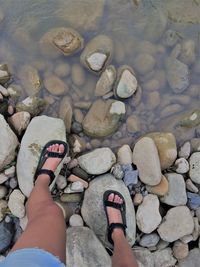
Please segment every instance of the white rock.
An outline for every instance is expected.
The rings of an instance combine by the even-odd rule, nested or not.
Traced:
[[[77,181],[75,182],[74,182],[71,184],[66,188],[65,187],[64,193],[74,193],[83,192],[84,190],[84,185],[81,181]]]
[[[20,218],[20,226],[22,229],[24,231],[28,223],[28,219],[27,216],[22,217],[24,218]]]
[[[189,170],[189,165],[188,161],[184,158],[180,158],[176,160],[174,166],[175,164],[176,170],[176,172],[182,174],[184,174],[188,172]]]
[[[67,179],[62,175],[58,175],[57,179],[56,180],[56,184],[58,189],[62,190],[63,189],[67,186]]]
[[[0,135],[0,170],[2,170],[6,165],[10,164],[15,157],[15,151],[18,145],[18,140],[16,136],[13,131],[12,131],[2,115],[0,113],[0,130],[1,128]]]
[[[199,176],[200,170],[200,152],[196,152],[192,154],[189,160],[190,169],[189,174],[190,177],[192,181],[198,184],[200,184],[200,174]]]
[[[168,193],[164,196],[160,198],[161,202],[173,206],[186,205],[187,201],[186,188],[184,179],[182,175],[174,173],[166,173],[165,175],[169,183],[169,188]]]
[[[97,53],[94,53],[87,58],[87,61],[89,65],[93,71],[100,71],[102,68],[107,58],[107,56],[105,54],[96,52]]]
[[[7,177],[12,178],[10,177],[14,177],[16,169],[15,166],[13,166],[9,168],[4,171],[4,173]]]
[[[83,226],[84,225],[83,220],[81,216],[77,214],[74,214],[70,217],[69,222],[70,226],[74,227],[77,226]]]
[[[161,173],[161,169],[160,162],[157,149],[155,144],[153,140],[152,139],[148,137],[144,137],[139,140],[136,144],[133,151],[133,163],[136,165],[139,172],[139,176],[142,182],[151,186],[159,184],[161,180],[162,175]]]
[[[188,234],[190,235],[186,235],[180,238],[181,241],[186,244],[191,243],[189,242],[193,241],[193,237],[192,234]]]
[[[7,192],[7,188],[5,186],[1,186],[0,184],[0,199],[4,198],[6,196]]]
[[[4,216],[4,211],[7,207],[8,206],[7,201],[1,199],[0,202],[0,222],[3,220]]]
[[[66,141],[66,131],[64,123],[61,119],[53,118],[45,116],[39,116],[32,119],[22,139],[20,148],[17,160],[17,174],[20,190],[27,196],[29,196],[31,191],[33,187],[33,179],[40,155],[42,149],[48,141],[53,140],[59,140]],[[62,166],[62,162],[56,170],[55,175],[57,176]],[[53,182],[52,187],[55,186]]]
[[[2,262],[5,258],[5,256],[1,255],[0,256],[0,262]]]
[[[97,174],[102,174],[110,170],[113,164],[116,163],[116,158],[114,154],[111,150],[110,148],[106,147],[102,148],[101,148],[93,150],[93,151],[83,155],[78,158],[78,161],[81,168],[85,170],[88,174],[99,175]]]
[[[111,113],[109,114],[115,114],[119,115],[127,113],[126,112],[125,104],[123,102],[119,101],[115,101],[115,102],[111,104],[111,107],[109,112]]]
[[[118,162],[123,165],[128,164],[132,164],[132,153],[131,149],[129,145],[122,145],[124,146],[120,147],[117,153]]]
[[[153,255],[148,249],[140,247],[134,247],[133,250],[133,252],[137,260],[137,262],[138,262],[142,263],[144,267],[154,267],[154,262]]]
[[[189,209],[185,206],[178,206],[180,207],[171,208],[167,213],[161,224],[158,229],[158,232],[161,238],[162,239],[166,241],[171,242],[175,241],[185,236],[186,235],[191,235],[194,229],[194,222]]]
[[[10,210],[13,215],[19,218],[23,218],[25,214],[25,207],[24,205],[25,197],[21,192],[20,190],[16,189],[10,194],[8,204],[8,206]]]
[[[157,196],[152,194],[148,194],[150,195],[145,196],[141,205],[139,205],[136,215],[136,220],[138,228],[144,233],[146,233],[148,234],[152,232],[157,228],[160,223],[162,219],[162,218],[159,212],[159,201]]]

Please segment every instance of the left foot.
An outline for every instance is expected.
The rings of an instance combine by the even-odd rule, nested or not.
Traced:
[[[45,169],[50,170],[54,172],[55,171],[62,160],[62,158],[48,157],[46,161],[42,167],[42,169]],[[54,145],[50,145],[47,149],[47,151],[52,152],[54,152],[62,154],[64,151],[64,145],[62,144],[58,145],[60,144],[52,144]],[[49,182],[50,180],[50,179],[49,175],[45,174],[40,174],[37,178],[37,179],[41,177],[44,177],[45,176],[49,178]]]

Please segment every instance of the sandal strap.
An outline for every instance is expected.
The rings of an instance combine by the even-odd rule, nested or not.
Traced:
[[[111,244],[115,244],[114,243],[112,239],[112,234],[114,229],[119,228],[123,230],[125,237],[126,235],[126,230],[127,226],[122,223],[111,223],[108,228],[108,240]]]
[[[37,177],[42,174],[46,174],[49,175],[51,182],[50,180],[50,184],[51,184],[55,177],[55,175],[53,171],[51,170],[45,169],[41,169],[36,172],[36,177]]]
[[[63,158],[64,153],[54,152],[49,151],[48,153],[47,151],[47,157],[58,158]]]
[[[106,200],[108,201],[105,201],[106,208],[107,207],[111,207],[115,208],[119,210],[123,210],[123,202],[122,204],[113,202]]]

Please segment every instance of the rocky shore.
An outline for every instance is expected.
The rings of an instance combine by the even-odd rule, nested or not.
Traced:
[[[145,35],[146,40],[134,39],[134,52],[125,41],[112,38],[105,33],[94,35],[88,39],[88,35],[80,33],[80,29],[95,30],[102,16],[105,3],[101,0],[96,4],[83,6],[94,16],[82,16],[83,1],[78,1],[81,7],[75,14],[73,0],[67,10],[63,8],[62,18],[68,22],[66,26],[51,28],[40,36],[36,46],[42,58],[21,65],[15,69],[4,63],[0,64],[0,260],[5,257],[24,230],[27,224],[25,205],[33,186],[33,177],[42,148],[49,140],[56,139],[67,141],[70,146],[70,152],[56,172],[57,179],[51,188],[54,200],[64,213],[66,223],[67,245],[66,250],[68,266],[94,266],[111,267],[112,246],[107,239],[107,222],[102,200],[104,191],[111,189],[118,191],[125,197],[127,227],[126,236],[140,267],[189,267],[200,266],[200,111],[199,107],[200,87],[197,81],[200,71],[197,48],[197,42],[189,38],[184,38],[166,24],[168,19],[174,22],[183,9],[171,10],[171,5],[166,4],[168,13],[149,9],[148,18],[134,27]],[[182,18],[185,23],[196,22],[200,13],[198,8],[194,16],[190,16],[191,4],[184,0],[187,10]],[[30,39],[27,34],[16,31],[15,36],[18,45],[24,49]],[[131,5],[138,6],[140,0],[131,1]],[[74,17],[82,17],[78,23]],[[133,54],[135,60],[127,60]]]

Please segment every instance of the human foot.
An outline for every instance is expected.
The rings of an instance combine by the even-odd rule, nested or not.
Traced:
[[[115,192],[111,191],[111,193],[107,195],[106,199],[104,199],[104,202],[106,209],[109,227],[108,230],[108,237],[110,240],[109,236],[110,234],[111,240],[115,242],[115,239],[120,236],[125,236],[125,231],[126,225],[125,218],[122,217],[122,212],[125,212],[125,203],[123,197],[117,192]]]
[[[35,180],[41,180],[41,178],[46,180],[47,178],[48,182],[49,184],[51,178],[51,182],[55,177],[54,172],[57,168],[60,163],[68,151],[68,147],[66,143],[59,141],[56,142],[56,139],[54,143],[54,141],[52,141],[46,144],[41,153],[41,155],[36,172],[35,176]]]

